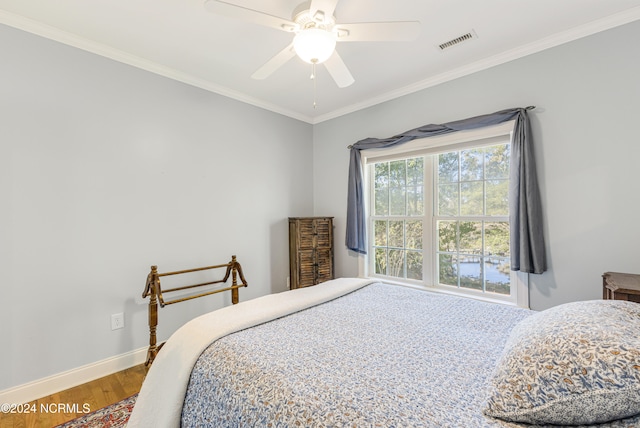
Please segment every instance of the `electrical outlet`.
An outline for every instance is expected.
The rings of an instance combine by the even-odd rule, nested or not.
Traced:
[[[114,330],[120,329],[124,328],[124,314],[122,313],[118,313],[116,314],[112,314],[111,317],[111,329]]]

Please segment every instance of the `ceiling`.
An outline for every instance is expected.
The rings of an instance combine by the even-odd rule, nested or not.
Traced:
[[[0,0],[0,22],[159,74],[310,123],[316,123],[391,99],[601,31],[640,19],[640,0],[393,0],[371,2],[367,0],[339,0],[334,14],[338,23],[394,21],[420,21],[421,30],[417,40],[408,42],[376,42],[338,43],[337,50],[355,79],[355,84],[339,89],[323,66],[317,67],[316,91],[310,77],[312,67],[295,57],[263,81],[252,79],[251,75],[267,61],[291,42],[293,34],[213,14],[204,9],[204,0]],[[233,4],[288,19],[302,0],[226,0]],[[437,46],[471,31],[478,37],[442,51]]]

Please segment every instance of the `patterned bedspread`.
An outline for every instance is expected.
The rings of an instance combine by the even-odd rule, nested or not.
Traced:
[[[182,416],[182,427],[252,427],[261,426],[284,427],[492,427],[517,426],[483,416],[482,410],[487,394],[488,382],[511,328],[519,321],[532,313],[527,310],[377,283],[337,299],[219,339],[206,349],[197,362],[191,375]]]

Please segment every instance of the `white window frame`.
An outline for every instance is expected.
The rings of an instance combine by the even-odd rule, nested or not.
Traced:
[[[367,236],[372,239],[369,233],[372,227],[369,210],[371,198],[371,181],[369,165],[378,162],[395,160],[419,156],[426,156],[473,147],[494,145],[511,141],[515,121],[510,121],[499,125],[467,131],[461,131],[441,136],[418,139],[387,149],[362,150],[361,154],[364,176],[365,200],[367,224]],[[436,245],[433,224],[425,224],[423,230],[423,251],[425,251],[423,261],[423,271],[425,275],[422,281],[418,281],[379,275],[371,268],[374,255],[371,251],[359,258],[359,275],[363,277],[377,278],[389,283],[474,298],[482,300],[529,308],[528,273],[511,271],[511,296],[488,295],[474,290],[461,289],[438,284],[437,278],[435,250]],[[425,212],[432,213],[428,216],[435,220],[433,182],[434,178],[433,163],[427,162],[425,166],[425,189],[430,188],[433,197],[427,197],[424,202]],[[369,251],[372,243],[369,242]]]

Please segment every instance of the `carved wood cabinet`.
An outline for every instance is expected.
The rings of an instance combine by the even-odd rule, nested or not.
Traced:
[[[333,217],[291,217],[289,222],[290,270],[290,288],[293,289],[311,286],[334,278],[333,238]]]

